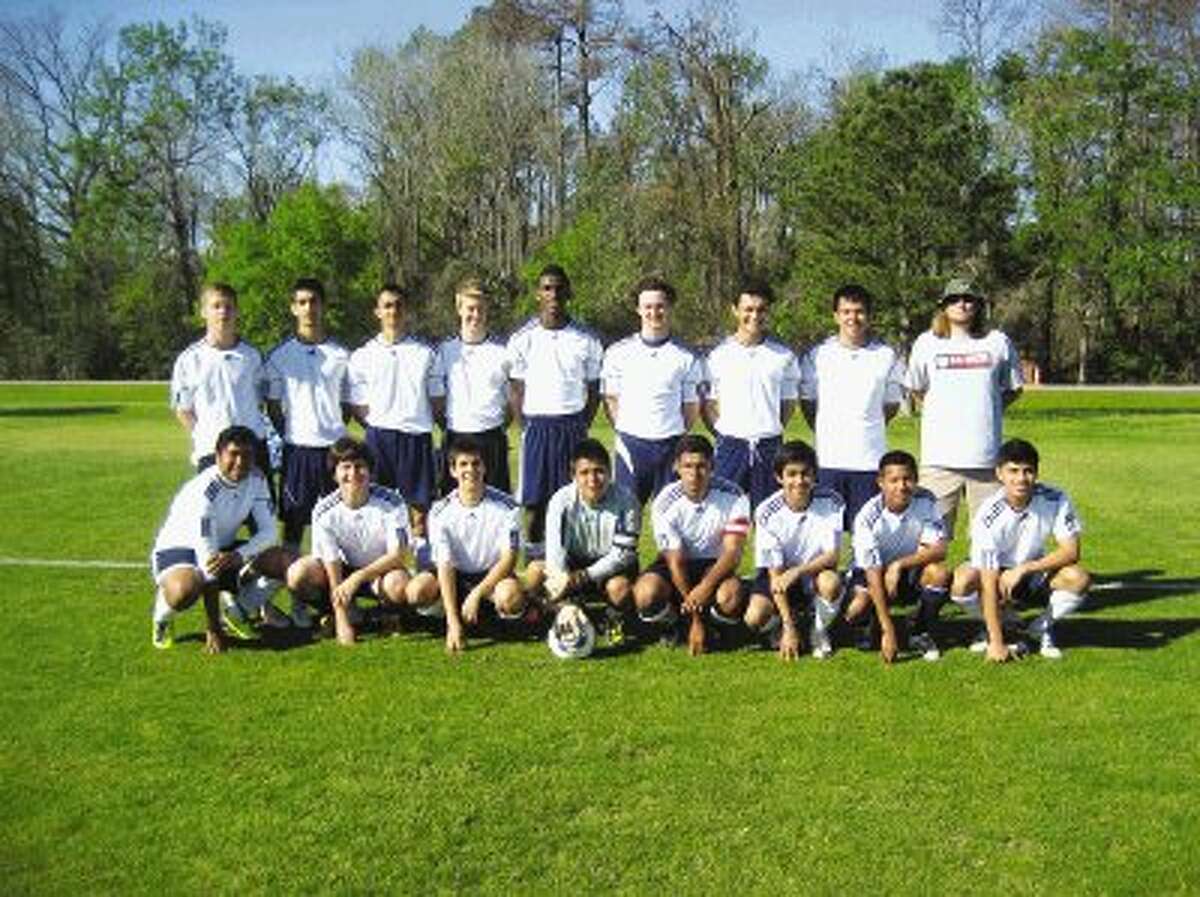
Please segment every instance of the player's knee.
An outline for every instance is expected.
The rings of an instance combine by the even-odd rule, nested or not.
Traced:
[[[922,572],[920,582],[922,586],[934,588],[945,588],[951,583],[951,573],[945,564],[940,562],[934,562],[926,565]]]
[[[510,577],[501,581],[493,591],[492,600],[498,612],[505,616],[515,616],[521,613],[524,609],[525,602],[524,593],[519,584],[514,578]]]
[[[951,588],[952,593],[957,596],[965,595],[977,591],[979,587],[979,571],[968,563],[963,562],[954,570]]]
[[[611,606],[622,609],[627,607],[632,599],[633,587],[627,576],[612,576],[605,584],[605,593],[607,600]]]
[[[546,577],[545,561],[539,560],[532,560],[526,565],[525,579],[527,587],[532,590],[539,588],[544,584]]]
[[[204,582],[199,570],[195,568],[174,570],[164,578],[160,585],[167,604],[173,609],[180,610],[189,606],[198,598],[202,591]]]
[[[634,588],[634,601],[639,611],[646,611],[658,604],[667,600],[669,592],[665,582],[657,574],[647,573],[640,577],[636,582]]]
[[[774,604],[764,596],[756,594],[750,597],[744,617],[745,624],[752,630],[760,630],[767,625],[775,614]]]
[[[1050,583],[1054,589],[1061,589],[1078,594],[1083,594],[1091,586],[1091,575],[1086,569],[1079,565],[1072,564],[1059,570]]]
[[[392,570],[385,574],[380,584],[380,590],[381,596],[386,602],[396,604],[405,603],[407,596],[407,590],[410,580],[407,572],[400,570]]]
[[[422,572],[410,579],[405,586],[405,596],[409,604],[417,606],[426,606],[434,603],[439,597],[438,583],[433,575],[427,572]]]
[[[715,601],[719,611],[722,615],[731,618],[740,616],[745,603],[741,591],[736,586],[731,588],[723,583],[717,593]]]
[[[827,569],[820,572],[816,577],[815,584],[817,594],[828,603],[836,602],[841,586],[841,578],[836,571]]]

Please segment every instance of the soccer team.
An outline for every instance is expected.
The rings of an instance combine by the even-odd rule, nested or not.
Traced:
[[[907,363],[871,333],[871,293],[850,283],[832,297],[836,332],[800,357],[767,332],[772,293],[766,283],[746,281],[731,304],[735,329],[702,358],[670,332],[675,289],[663,278],[646,277],[633,289],[640,331],[607,347],[568,315],[572,284],[563,268],[550,264],[536,281],[538,313],[504,342],[488,331],[489,296],[480,280],[466,278],[455,291],[460,333],[434,347],[408,331],[406,291],[387,284],[374,301],[380,332],[352,354],[328,336],[324,324],[324,289],[317,279],[298,279],[290,296],[295,333],[264,358],[238,336],[236,292],[214,283],[201,296],[206,334],[178,357],[171,383],[171,406],[192,437],[196,476],[179,489],[152,548],[152,644],[171,647],[176,613],[202,600],[206,619],[205,650],[221,652],[228,637],[252,638],[254,627],[312,627],[317,610],[342,644],[353,644],[365,617],[357,598],[373,598],[376,619],[442,618],[447,652],[459,652],[474,627],[545,628],[556,654],[574,655],[553,621],[561,608],[591,607],[614,644],[635,631],[641,640],[684,641],[694,656],[725,639],[758,638],[785,659],[828,656],[847,638],[892,662],[904,647],[932,661],[940,657],[937,615],[949,599],[982,624],[971,649],[1001,663],[1033,647],[1044,657],[1059,658],[1053,624],[1082,605],[1091,581],[1080,560],[1080,523],[1067,495],[1038,481],[1038,452],[1025,440],[1000,441],[1003,410],[1022,390],[1019,362],[1007,336],[987,327],[984,299],[968,281],[948,282],[929,328],[914,344]],[[922,405],[920,467],[910,453],[886,449],[886,425],[907,395]],[[969,559],[952,572],[944,561],[962,499],[971,512]],[[284,543],[276,542],[265,407],[282,447],[277,494]],[[615,432],[613,456],[586,433],[602,400]],[[659,555],[642,571],[637,552],[646,501]],[[815,448],[782,437],[797,404],[815,433]],[[508,481],[509,423],[521,431],[516,498]],[[756,575],[746,582],[736,575],[752,531]],[[278,611],[270,597],[285,584],[293,597],[290,616]],[[843,532],[850,532],[852,569],[837,571]],[[1032,602],[1046,608],[1025,628],[1015,608]],[[893,619],[892,605],[912,603],[907,621]],[[364,441],[346,434],[351,418],[365,427]],[[311,527],[311,554],[300,553],[305,527]]]

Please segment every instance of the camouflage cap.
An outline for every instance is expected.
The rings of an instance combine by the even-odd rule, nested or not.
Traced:
[[[941,302],[953,297],[962,296],[970,296],[982,300],[986,298],[983,293],[979,290],[971,280],[963,277],[956,277],[949,280],[946,284],[941,295]]]

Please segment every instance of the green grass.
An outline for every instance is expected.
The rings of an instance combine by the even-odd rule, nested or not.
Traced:
[[[823,665],[807,659],[786,667],[766,652],[743,650],[693,659],[658,647],[580,663],[558,663],[540,643],[474,644],[464,656],[447,660],[438,637],[421,633],[365,641],[351,652],[326,642],[280,650],[237,649],[218,659],[200,655],[200,613],[181,617],[177,650],[154,653],[147,641],[147,572],[0,566],[5,613],[0,638],[0,880],[2,893],[481,892],[1174,893],[1200,892],[1198,773],[1200,769],[1200,593],[1195,586],[1200,545],[1193,472],[1200,431],[1200,394],[1030,392],[1012,411],[1007,432],[1032,438],[1044,452],[1043,477],[1070,490],[1085,520],[1085,560],[1103,579],[1134,582],[1133,587],[1099,592],[1094,608],[1063,626],[1067,658],[1058,665],[1035,658],[997,669],[958,649],[937,666],[910,661],[885,670],[874,657],[845,650]],[[186,441],[164,406],[164,386],[0,386],[0,557],[143,560],[170,496],[188,472]],[[915,447],[915,423],[895,422],[892,444]]]

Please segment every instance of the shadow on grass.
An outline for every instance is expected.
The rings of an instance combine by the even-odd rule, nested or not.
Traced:
[[[104,415],[114,415],[119,413],[120,407],[113,405],[91,405],[87,406],[59,406],[4,408],[0,408],[0,418],[15,417],[46,418]]]
[[[1093,589],[1088,608],[1115,607],[1157,600],[1200,592],[1196,578],[1159,578],[1164,571],[1160,569],[1148,568],[1117,572],[1095,573]]]
[[[1005,412],[1005,418],[1012,421],[1031,420],[1045,421],[1050,420],[1084,420],[1094,418],[1118,416],[1176,416],[1187,415],[1194,416],[1200,413],[1200,409],[1193,407],[1137,407],[1114,405],[1083,408],[1060,409],[1028,408],[1019,411],[1011,410]]]
[[[1187,637],[1200,630],[1200,618],[1174,618],[1119,620],[1082,617],[1070,617],[1055,624],[1055,641],[1061,648],[1086,647],[1147,650],[1163,648],[1175,640]],[[943,651],[953,649],[966,649],[979,629],[979,622],[960,617],[939,622],[936,634]],[[1027,614],[1025,618],[1026,624],[1033,617]]]

